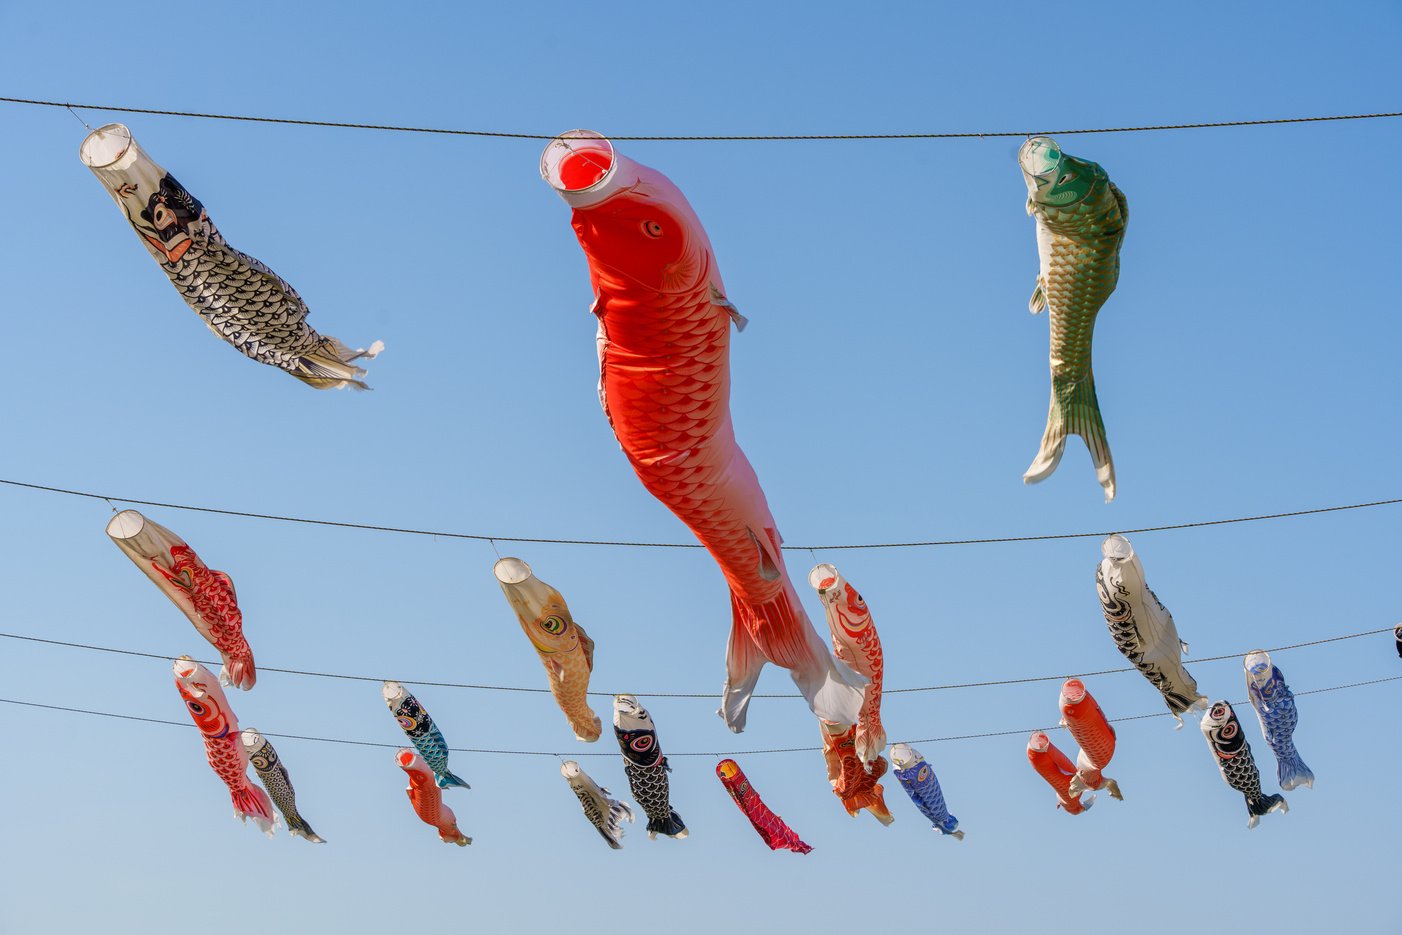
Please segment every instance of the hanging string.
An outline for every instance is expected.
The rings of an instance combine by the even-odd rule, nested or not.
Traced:
[[[1070,677],[1086,678],[1138,671],[1133,666],[1076,673],[1032,676],[1028,677],[902,688],[883,688],[883,694],[918,693],[1046,682],[1061,682]],[[98,652],[169,661],[176,656],[0,632],[0,638]],[[549,694],[549,688],[508,686],[408,679],[400,677],[395,679],[415,686],[509,692]],[[301,670],[258,665],[258,672],[374,683],[386,681],[383,677]],[[1281,646],[1264,648],[1265,652],[1276,653],[1382,634],[1394,634],[1393,626],[1378,629],[1324,638]],[[715,700],[717,692],[658,692],[633,690],[628,693],[655,698],[694,698]],[[1251,650],[1189,659],[1193,665],[1239,658]],[[758,699],[798,699],[804,697],[797,693],[756,693],[750,697]],[[589,691],[588,696],[613,698],[618,692]],[[194,660],[208,666],[220,665],[216,660]]]
[[[427,530],[405,527],[317,519],[148,500],[101,494],[0,478],[1,485],[79,497],[161,508],[281,522],[371,531],[491,542],[495,548],[495,542],[680,549],[704,549],[699,542],[662,542],[510,536]],[[1130,535],[1266,521],[1402,504],[1402,498],[1366,502],[1239,517],[1110,530],[1000,537],[890,542],[805,545],[783,545],[783,549],[791,551],[820,551],[887,549],[1034,542],[1106,537],[1113,534]]]
[[[782,141],[974,139],[1047,135],[1054,136],[1296,124],[1400,117],[1402,112],[1394,112],[1171,124],[1049,130],[845,134],[733,135],[612,135],[611,140],[682,142],[705,141]],[[0,97],[0,102],[62,108],[272,124],[475,137],[550,141],[557,138],[555,134],[544,134],[426,127],[210,113],[112,105],[83,104],[13,97]]]
[[[190,728],[196,727],[192,722],[143,717],[112,712],[61,706],[0,697],[0,703],[107,718]],[[1058,724],[1051,727],[1024,728],[898,741],[892,741],[918,745],[1010,736],[1027,735],[1037,730],[1049,732],[1062,729]],[[822,746],[756,749],[720,753],[712,751],[667,751],[667,757],[734,757],[773,754],[822,752]],[[261,731],[265,737],[388,749],[403,749],[403,743],[389,743]],[[450,752],[511,756],[562,757],[554,751],[448,747]],[[1293,692],[1295,697],[1334,692],[1402,680],[1401,675]],[[1161,711],[1155,713],[1109,718],[1112,724],[1169,717],[1171,712]],[[572,758],[618,756],[618,752],[581,751],[570,754]],[[1248,701],[1233,701],[1233,706],[1247,706]]]

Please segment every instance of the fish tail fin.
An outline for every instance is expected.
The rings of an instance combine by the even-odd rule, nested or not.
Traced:
[[[879,756],[886,745],[887,737],[883,727],[879,721],[871,718],[864,713],[864,717],[858,722],[855,740],[855,752],[862,761],[867,771],[871,772],[874,762]]]
[[[277,820],[272,811],[272,804],[266,792],[246,781],[242,789],[232,791],[231,796],[236,815],[241,821],[251,818],[262,832],[272,838]]]
[[[733,732],[738,733],[744,730],[749,702],[763,668],[767,661],[752,637],[743,616],[750,608],[731,590],[732,628],[726,649],[726,679],[723,691],[721,708],[717,712]]]
[[[1054,374],[1050,408],[1046,427],[1037,456],[1024,475],[1024,482],[1030,484],[1043,480],[1055,471],[1063,455],[1068,434],[1078,434],[1084,439],[1096,470],[1097,479],[1105,492],[1106,503],[1112,501],[1115,494],[1114,467],[1095,390],[1093,374],[1088,373],[1085,379],[1074,381]]]
[[[1278,760],[1278,780],[1282,791],[1290,791],[1300,786],[1312,788],[1314,780],[1314,775],[1296,752],[1292,756]]]
[[[960,841],[964,840],[965,832],[961,830],[956,830],[948,833],[949,835]]]
[[[1104,787],[1110,796],[1116,800],[1123,801],[1123,796],[1117,781],[1108,777],[1104,777]]]
[[[1246,802],[1249,816],[1248,827],[1253,829],[1258,823],[1260,817],[1272,812],[1279,811],[1283,813],[1288,812],[1288,804],[1282,794],[1273,794],[1261,796],[1255,799],[1248,798]]]
[[[308,823],[301,816],[294,813],[285,817],[290,835],[302,837],[312,843],[325,843],[325,840],[316,834]]]
[[[449,771],[445,770],[443,773],[436,775],[436,785],[441,789],[458,788],[471,789],[470,785],[459,777]]]
[[[861,809],[866,809],[879,821],[887,827],[894,821],[894,817],[889,811],[884,801],[884,790],[880,783],[872,785],[871,789],[842,798],[842,803],[849,815],[855,817]]]
[[[254,687],[256,680],[256,669],[251,651],[246,648],[237,654],[224,656],[224,663],[219,675],[220,684],[227,687],[233,687],[246,691]]]
[[[647,825],[647,831],[650,839],[655,839],[658,834],[682,839],[688,836],[689,832],[680,816],[672,809],[666,818],[656,818],[650,819]]]
[[[358,378],[366,375],[366,370],[351,363],[360,358],[373,359],[385,347],[381,341],[374,342],[369,349],[352,350],[335,338],[326,336],[316,350],[299,358],[296,370],[291,374],[316,389],[331,389],[349,386],[358,390],[365,390],[370,387]]]
[[[635,822],[635,816],[630,806],[623,802],[614,800],[610,807],[610,812],[612,820],[616,823],[620,823],[625,820],[630,823]]]

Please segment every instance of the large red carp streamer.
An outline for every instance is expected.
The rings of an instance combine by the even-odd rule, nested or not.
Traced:
[[[627,458],[647,490],[682,520],[718,562],[730,588],[733,621],[727,652],[727,676],[720,713],[732,731],[743,731],[750,698],[766,661],[790,669],[793,680],[820,719],[856,724],[863,704],[864,678],[834,660],[807,618],[784,568],[779,534],[755,472],[735,440],[729,405],[729,344],[731,323],[743,328],[745,321],[727,297],[707,235],[684,195],[665,176],[615,153],[612,143],[591,131],[572,131],[553,140],[542,155],[541,174],[572,208],[572,224],[588,260],[595,299],[592,309],[599,319],[600,398],[606,415]]]

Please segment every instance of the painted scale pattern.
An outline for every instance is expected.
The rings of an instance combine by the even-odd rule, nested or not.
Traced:
[[[1203,716],[1200,727],[1216,761],[1223,779],[1234,789],[1243,794],[1248,812],[1248,828],[1255,828],[1261,816],[1273,811],[1288,812],[1288,804],[1281,794],[1264,795],[1260,783],[1260,776],[1244,732],[1230,703],[1218,700]]]
[[[742,812],[749,820],[756,832],[771,850],[785,849],[800,854],[809,854],[813,848],[801,840],[797,833],[766,805],[751,784],[743,771],[733,759],[723,759],[716,767],[717,776]]]
[[[884,656],[880,639],[869,609],[860,592],[841,576],[833,565],[825,563],[814,566],[809,575],[809,582],[817,591],[823,605],[835,656],[869,681],[864,690],[864,700],[858,717],[855,746],[858,757],[866,764],[875,760],[886,745],[887,737],[881,721],[880,711],[884,670]]]
[[[662,174],[612,154],[611,148],[600,165],[632,182],[594,204],[573,201],[572,223],[589,263],[599,327],[600,399],[618,442],[644,487],[687,525],[719,564],[731,591],[732,629],[727,652],[727,683],[720,713],[735,732],[743,729],[749,698],[765,661],[787,668],[817,715],[855,723],[862,701],[860,689],[838,670],[798,599],[781,559],[781,538],[754,470],[736,441],[729,409],[730,324],[744,322],[725,294],[709,239],[683,194]],[[559,139],[550,145],[570,149],[578,143]],[[570,202],[569,187],[562,182],[555,187]]]
[[[295,289],[260,261],[230,246],[209,218],[201,202],[139,147],[123,124],[111,124],[94,131],[84,142],[83,158],[122,209],[130,225],[188,305],[214,333],[252,360],[281,369],[314,388],[367,387],[359,379],[366,371],[351,362],[376,356],[384,346],[377,341],[367,350],[351,350],[335,338],[319,334],[306,322],[310,311]],[[98,151],[110,151],[114,159],[104,165]]]
[[[247,758],[239,739],[238,722],[216,678],[205,667],[183,655],[173,663],[176,687],[202,737],[209,765],[229,789],[235,814],[242,821],[251,817],[259,829],[272,836],[276,821],[272,811],[272,804],[265,792],[252,784],[247,775]]]
[[[579,801],[585,817],[612,849],[621,849],[624,830],[621,823],[635,821],[632,809],[627,804],[611,798],[608,789],[600,786],[574,761],[566,761],[561,768],[562,775]]]
[[[854,817],[865,808],[883,825],[889,825],[895,820],[884,802],[884,790],[878,781],[886,772],[888,765],[884,757],[878,756],[869,764],[864,764],[856,753],[855,746],[857,729],[855,725],[842,725],[824,721],[822,725],[823,753],[827,766],[828,777],[833,786],[833,791],[849,815]]]
[[[1259,650],[1246,655],[1244,662],[1249,698],[1258,716],[1263,736],[1277,759],[1277,777],[1282,790],[1287,792],[1302,786],[1312,788],[1315,776],[1298,753],[1293,742],[1293,735],[1298,722],[1298,713],[1293,695],[1278,668],[1272,664],[1267,653]]]
[[[1034,314],[1046,309],[1050,319],[1051,404],[1047,424],[1037,457],[1023,477],[1029,483],[1043,480],[1055,470],[1063,454],[1067,434],[1076,434],[1085,439],[1108,503],[1116,496],[1114,467],[1096,394],[1092,365],[1092,337],[1097,314],[1117,285],[1120,267],[1119,255],[1128,219],[1127,200],[1098,164],[1064,154],[1053,140],[1042,137],[1026,141],[1018,157],[1029,189],[1027,212],[1036,219],[1040,272],[1028,307]]]
[[[297,811],[294,788],[289,775],[272,744],[258,732],[250,728],[242,732],[241,741],[250,762],[268,794],[281,813],[290,833],[295,836],[300,836],[313,843],[326,843]]]
[[[959,820],[949,812],[938,779],[933,770],[918,751],[906,744],[896,744],[891,751],[891,760],[894,765],[893,773],[917,808],[932,824],[932,829],[960,840],[964,838],[964,831],[958,830]]]
[[[445,738],[416,698],[396,683],[386,683],[385,691],[394,691],[388,686],[395,685],[404,695],[396,701],[387,701],[396,720],[435,775],[440,788],[460,787],[470,788],[469,784],[448,769],[449,751]]]
[[[159,562],[152,562],[152,567],[182,590],[208,629],[208,638],[222,656],[224,668],[221,678],[225,683],[244,690],[251,689],[256,681],[256,669],[251,648],[243,633],[243,620],[233,583],[229,575],[221,571],[210,569],[188,545],[170,547],[172,566],[169,571]]]

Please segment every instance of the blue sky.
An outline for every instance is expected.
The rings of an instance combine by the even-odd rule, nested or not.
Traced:
[[[189,910],[201,931],[421,925],[596,932],[643,924],[688,934],[730,927],[918,924],[1011,931],[1052,914],[1087,931],[1211,929],[1225,910],[1252,906],[1301,930],[1338,923],[1342,893],[1353,932],[1393,932],[1402,920],[1389,886],[1398,819],[1384,792],[1402,764],[1392,733],[1396,683],[1302,698],[1297,744],[1320,781],[1248,833],[1241,797],[1223,784],[1194,722],[1176,733],[1169,718],[1126,723],[1112,769],[1127,795],[1070,818],[1023,759],[1024,736],[922,745],[968,838],[934,836],[891,779],[892,828],[844,815],[815,753],[744,756],[746,749],[816,745],[819,729],[800,701],[756,700],[744,735],[729,735],[709,700],[648,698],[647,691],[718,691],[729,617],[723,579],[704,552],[501,544],[562,592],[597,644],[594,688],[639,693],[656,718],[664,751],[733,753],[766,800],[816,849],[807,857],[766,851],[713,776],[714,757],[673,757],[673,803],[693,830],[690,840],[649,842],[637,825],[614,854],[585,823],[552,758],[453,755],[473,790],[448,794],[473,847],[448,849],[411,813],[391,750],[284,740],[277,744],[324,848],[239,826],[192,730],[0,705],[9,758],[3,931],[137,931]],[[1023,486],[1047,413],[1047,322],[1025,312],[1038,262],[1013,140],[619,144],[620,151],[671,176],[705,221],[731,296],[752,323],[732,344],[734,422],[786,539],[795,544],[1002,536],[1134,527],[1398,497],[1395,163],[1402,120],[1063,138],[1066,151],[1102,163],[1131,204],[1120,285],[1098,320],[1095,369],[1120,488],[1106,507],[1079,440],[1048,482]],[[76,155],[85,129],[64,110],[3,104],[6,442],[0,477],[145,499],[494,535],[687,541],[687,531],[636,482],[599,411],[588,275],[564,206],[536,174],[541,144],[127,115],[134,136],[202,201],[230,242],[278,270],[310,303],[313,326],[355,346],[385,340],[365,394],[317,393],[224,347],[183,304]],[[1397,4],[1164,7],[889,4],[874,12],[838,4],[578,5],[548,3],[415,10],[323,3],[121,9],[102,4],[0,5],[0,95],[163,108],[545,133],[582,126],[617,134],[751,134],[1013,130],[1397,111]],[[388,677],[544,687],[544,675],[492,577],[490,545],[148,509],[234,578],[259,664]],[[1097,540],[821,554],[866,595],[884,640],[889,688],[1120,667],[1093,590]],[[1318,517],[1134,536],[1151,584],[1175,615],[1202,690],[1214,698],[1245,698],[1239,664],[1191,659],[1372,629],[1396,623],[1396,506]],[[5,487],[0,592],[5,632],[203,658],[211,650],[103,535],[107,504]],[[0,640],[2,697],[165,719],[184,718],[167,663]],[[377,686],[267,674],[233,702],[242,723],[265,731],[398,743]],[[575,742],[548,696],[424,688],[417,692],[454,746],[613,753]],[[1049,726],[1056,721],[1056,684],[888,696],[884,716],[893,740]],[[1278,654],[1296,691],[1402,674],[1389,636]],[[1160,711],[1153,687],[1133,673],[1088,681],[1110,717]],[[627,793],[619,759],[582,760],[598,782]],[[1273,789],[1271,754],[1243,705],[1247,735]],[[803,582],[814,555],[787,555],[811,616],[820,609]],[[786,693],[789,679],[771,668],[759,690]]]

